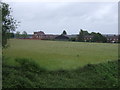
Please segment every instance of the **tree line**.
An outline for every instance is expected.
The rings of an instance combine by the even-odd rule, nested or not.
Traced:
[[[80,33],[79,31],[78,39],[77,40],[81,42],[87,41],[88,42],[104,42],[102,43],[107,42],[107,38],[100,33],[93,32],[89,33],[87,32],[89,31],[85,31],[81,29]],[[92,38],[87,40],[83,39],[86,37],[84,36],[91,36]]]
[[[81,29],[79,33],[76,37],[72,38],[70,38],[70,41],[74,41],[83,42],[103,42],[103,43],[107,42],[107,38],[100,33],[93,32],[89,33],[88,31]],[[67,32],[64,30],[62,34],[63,35],[67,35]],[[85,40],[85,38],[87,35],[88,37],[91,36],[91,39],[89,39]]]
[[[14,37],[19,38],[23,38],[24,39],[28,37],[27,33],[28,32],[24,31],[22,33],[21,35],[19,31],[17,31]]]

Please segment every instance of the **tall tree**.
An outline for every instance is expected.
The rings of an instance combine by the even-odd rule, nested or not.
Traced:
[[[16,33],[16,38],[20,38],[20,32],[18,30]]]
[[[83,30],[81,29],[78,36],[78,41],[82,42],[83,40],[84,42],[84,37]]]
[[[17,21],[15,20],[14,19],[10,13],[11,13],[11,9],[8,4],[1,2],[0,3],[0,9],[2,12],[2,45],[4,48],[7,44],[7,39],[9,39],[10,38],[8,34],[9,33],[12,31],[16,31],[15,30],[17,27]]]
[[[64,30],[62,34],[63,35],[67,35],[67,32]]]
[[[90,35],[88,32],[89,31],[83,31],[83,36]]]
[[[22,36],[24,39],[27,38],[27,33],[28,32],[24,31],[22,32]]]
[[[14,38],[14,33],[10,32],[11,33],[7,33],[7,36],[10,38]]]
[[[107,38],[102,35],[103,34],[97,33],[90,33],[93,35],[92,42],[107,42]]]

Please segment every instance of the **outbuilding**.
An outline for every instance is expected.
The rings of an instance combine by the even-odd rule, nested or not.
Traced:
[[[56,37],[55,36],[55,40],[59,40],[64,41],[70,40],[68,39],[70,38],[64,35],[60,35]]]

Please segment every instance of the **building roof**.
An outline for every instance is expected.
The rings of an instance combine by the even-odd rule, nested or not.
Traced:
[[[106,36],[106,38],[109,38],[118,39],[118,36],[114,35],[112,36]]]
[[[44,35],[46,34],[42,31],[38,31],[40,32],[34,32],[34,34],[40,35]]]
[[[67,37],[71,38],[75,38],[79,35],[77,34],[75,34],[73,35],[67,35]]]
[[[60,35],[55,38],[56,39],[62,40],[69,39],[69,37],[62,35]]]

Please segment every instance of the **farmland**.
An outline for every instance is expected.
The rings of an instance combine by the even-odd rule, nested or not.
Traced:
[[[95,43],[77,42],[73,42],[55,41],[51,41],[33,40],[24,40],[12,39],[10,40],[9,41],[9,47],[3,50],[3,56],[4,56],[10,59],[9,60],[7,63],[11,65],[17,65],[16,61],[15,63],[15,58],[24,58],[28,59],[33,60],[40,65],[40,66],[45,68],[49,70],[60,70],[58,69],[70,70],[75,69],[79,67],[82,67],[88,64],[95,64],[99,63],[113,60],[117,60],[118,58],[118,44],[104,43]]]
[[[120,60],[118,60],[118,54],[117,49],[118,51],[118,45],[116,44],[104,43],[90,43],[76,42],[52,41],[32,40],[28,40],[12,39],[10,40],[9,41],[9,45],[10,46],[5,49],[3,49],[3,53],[2,72],[2,80],[3,88],[117,88],[120,86],[118,82],[119,78],[118,68],[118,64]]]

